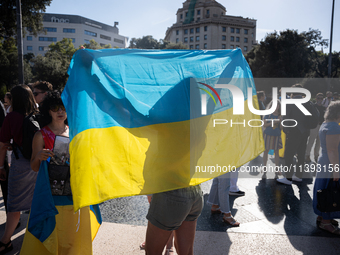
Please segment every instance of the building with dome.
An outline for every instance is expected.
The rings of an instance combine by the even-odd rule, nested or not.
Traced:
[[[234,16],[226,15],[226,8],[215,0],[188,0],[183,3],[183,7],[178,9],[176,23],[167,29],[165,38],[164,39],[173,43],[182,43],[188,46],[189,49],[231,49],[240,48],[245,53],[249,52],[256,43],[256,19],[245,18],[238,16]]]

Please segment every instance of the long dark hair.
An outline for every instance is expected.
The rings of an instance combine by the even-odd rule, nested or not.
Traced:
[[[32,92],[30,88],[26,85],[17,85],[11,89],[12,101],[12,110],[20,113],[26,116],[33,112],[38,112],[38,108]]]
[[[50,110],[52,106],[59,105],[63,105],[63,104],[60,93],[59,91],[55,91],[51,92],[48,92],[41,104],[40,107],[40,111],[41,115],[40,122],[42,128],[52,122],[52,118],[50,114],[49,115],[49,110]],[[65,120],[65,124],[68,124],[67,119]]]

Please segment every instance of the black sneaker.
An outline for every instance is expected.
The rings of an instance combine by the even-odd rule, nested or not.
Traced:
[[[245,192],[240,190],[237,192],[233,192],[229,191],[229,195],[234,196],[244,196],[245,194]]]

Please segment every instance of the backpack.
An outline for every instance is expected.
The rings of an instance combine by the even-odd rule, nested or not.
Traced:
[[[320,114],[317,108],[313,103],[309,101],[309,102],[306,103],[302,105],[306,106],[304,107],[313,115],[309,115],[305,116],[304,125],[305,128],[308,129],[312,129],[316,128],[319,122],[319,118]]]
[[[32,151],[32,146],[33,138],[36,132],[40,130],[40,126],[38,120],[38,115],[36,115],[34,111],[32,113],[24,117],[23,124],[23,132],[22,145],[18,147],[21,152],[25,158],[30,160],[31,159]]]

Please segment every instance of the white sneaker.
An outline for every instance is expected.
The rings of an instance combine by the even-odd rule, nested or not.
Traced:
[[[283,178],[279,178],[281,179],[276,179],[277,182],[287,185],[292,185],[292,181],[287,180],[289,179]]]
[[[302,179],[297,177],[294,175],[293,174],[292,179],[293,181],[298,182],[302,182]]]

